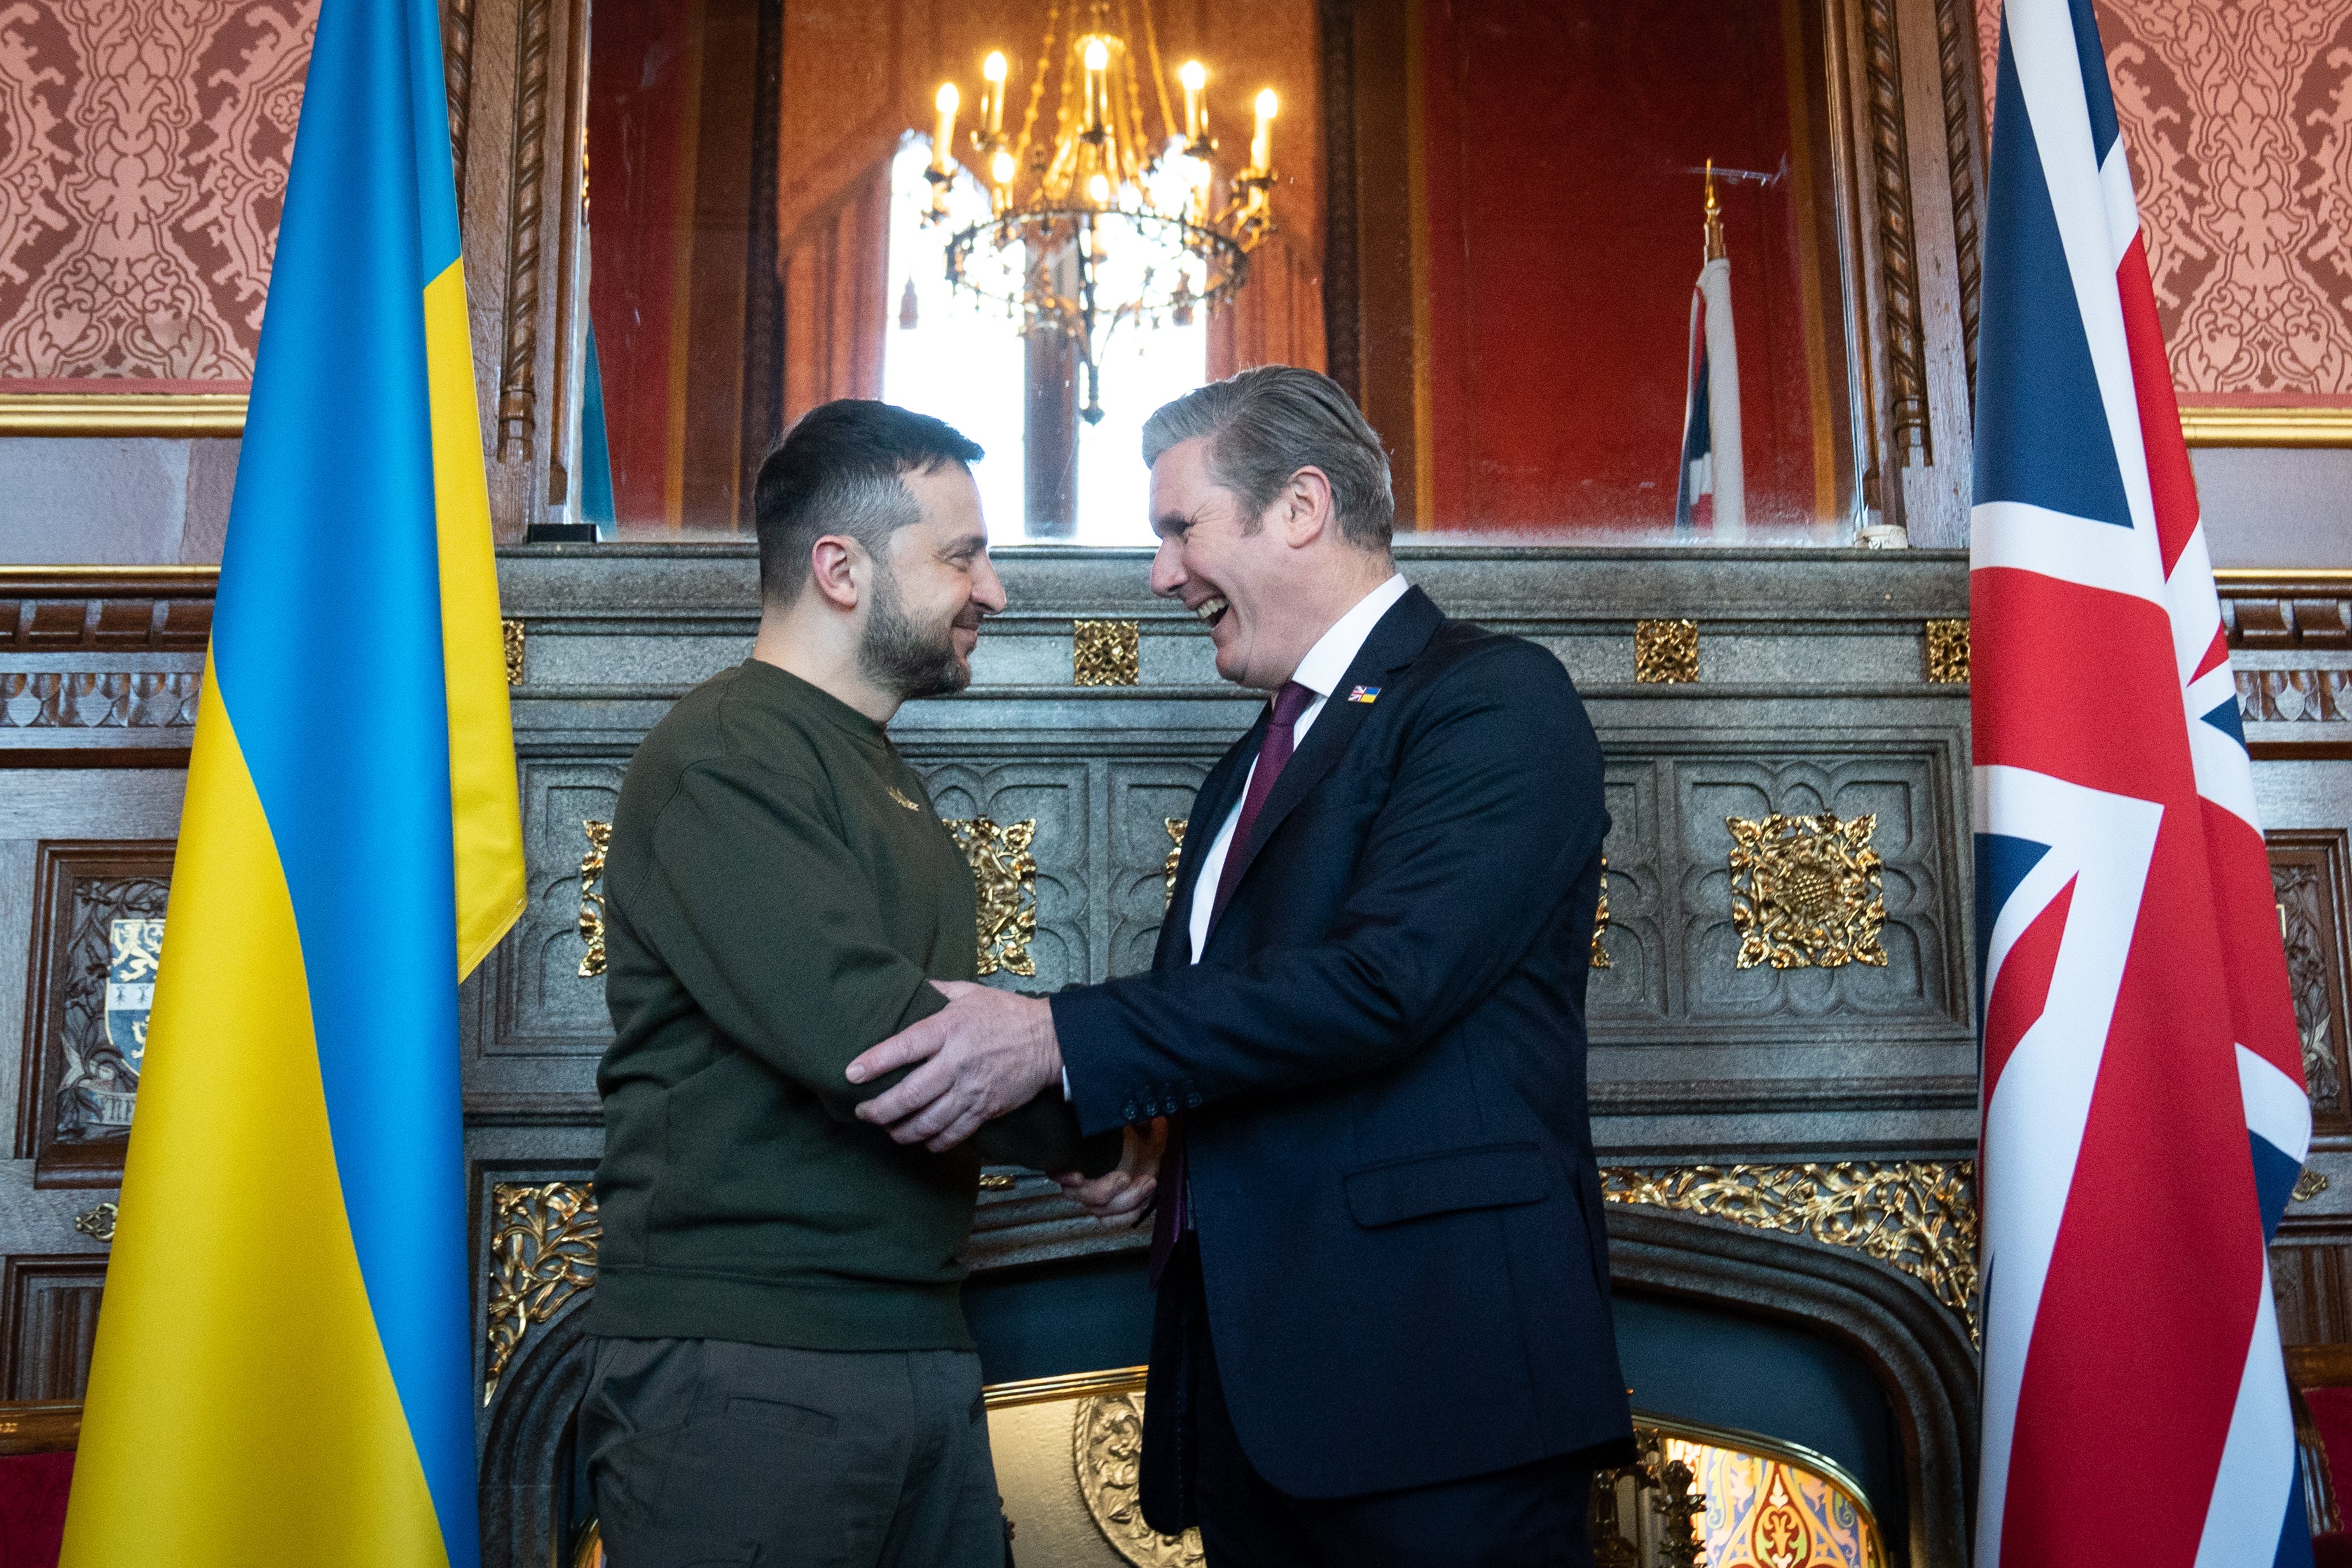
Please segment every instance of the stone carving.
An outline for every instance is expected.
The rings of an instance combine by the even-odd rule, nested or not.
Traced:
[[[593,978],[604,975],[606,970],[604,901],[600,884],[610,840],[611,823],[587,818],[582,825],[591,848],[581,858],[578,929],[587,947],[578,967],[579,978]]]
[[[2240,668],[2234,672],[2242,720],[2252,721],[2300,723],[2352,723],[2352,668],[2253,669]]]
[[[1643,683],[1693,683],[1698,679],[1698,635],[1696,622],[1688,619],[1637,621],[1635,630],[1635,680]]]
[[[1828,810],[1813,816],[1771,815],[1759,822],[1727,817],[1733,842],[1730,857],[1733,924],[1742,938],[1735,966],[1744,969],[1768,963],[1773,969],[1841,967],[1852,962],[1884,967],[1889,961],[1879,934],[1885,919],[1880,857],[1869,847],[1876,816],[1843,819]]]
[[[520,0],[520,58],[515,94],[514,163],[509,226],[503,348],[498,407],[500,461],[511,463],[530,460],[533,448],[542,239],[541,231],[552,0]]]
[[[193,729],[202,677],[194,672],[148,671],[133,672],[0,672],[0,728],[124,728]]]
[[[1073,1461],[1081,1495],[1092,1519],[1113,1549],[1133,1568],[1196,1568],[1206,1561],[1198,1529],[1187,1529],[1181,1537],[1160,1535],[1143,1521],[1138,1493],[1142,1427],[1142,1394],[1138,1391],[1093,1396],[1079,1402],[1073,1419]]]
[[[1132,686],[1139,683],[1139,624],[1132,620],[1080,620],[1074,623],[1073,684],[1082,686]]]
[[[1969,623],[1965,619],[1931,619],[1925,623],[1926,679],[1936,684],[1967,684],[1969,679]]]
[[[1602,1167],[1603,1197],[1612,1202],[1653,1205],[1729,1221],[1751,1227],[1802,1236],[1824,1244],[1858,1250],[1920,1281],[1941,1303],[1964,1318],[1975,1335],[1979,1215],[1975,1201],[1973,1162],[1905,1162],[1675,1167]]]
[[[505,670],[509,687],[517,687],[525,683],[526,623],[519,619],[507,618],[501,621]]]
[[[601,1224],[592,1190],[584,1184],[553,1182],[540,1184],[498,1184],[494,1185],[487,1320],[487,1352],[483,1404],[488,1406],[513,1354],[530,1326],[547,1321],[565,1302],[593,1281]]]
[[[2306,860],[2272,866],[2274,893],[2281,913],[2285,954],[2308,1093],[2315,1110],[2324,1111],[2342,1109],[2345,1087],[2339,1068],[2329,981],[2329,956],[2335,939],[2331,912],[2326,906],[2322,863]]]
[[[240,384],[250,379],[319,0],[184,0],[171,5],[124,5],[116,0],[16,0],[0,17],[0,379],[111,378]]]
[[[945,824],[972,867],[978,889],[978,973],[984,977],[1002,971],[1024,977],[1034,977],[1037,968],[1027,945],[1036,932],[1036,862],[1032,851],[1036,830],[1036,819],[1000,825],[984,816],[946,820]]]
[[[2098,5],[2097,9],[2120,123],[2142,214],[2156,297],[2176,384],[2189,400],[2207,394],[2352,395],[2352,255],[2341,238],[2352,226],[2352,0],[2301,0],[2294,5]],[[1991,114],[1999,13],[1998,0],[1976,0],[1987,113]]]

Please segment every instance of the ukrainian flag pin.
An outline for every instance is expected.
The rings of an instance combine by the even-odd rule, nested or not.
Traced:
[[[1353,687],[1347,700],[1351,702],[1371,704],[1377,700],[1381,689],[1378,687],[1369,687],[1360,685]]]

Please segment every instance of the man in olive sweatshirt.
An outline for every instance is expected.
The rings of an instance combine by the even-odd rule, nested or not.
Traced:
[[[840,401],[807,414],[761,465],[754,498],[764,611],[751,658],[696,688],[652,731],[630,764],[620,795],[605,869],[607,996],[617,1036],[599,1069],[607,1141],[595,1184],[603,1219],[592,1372],[578,1429],[614,1568],[734,1563],[835,1563],[1000,1568],[1006,1557],[973,1346],[961,1311],[959,1251],[969,1236],[982,1162],[1101,1173],[1118,1159],[1117,1134],[1085,1145],[1059,1090],[1049,1091],[950,1155],[903,1147],[854,1114],[887,1079],[853,1089],[843,1070],[862,1050],[946,1005],[939,985],[975,979],[975,889],[970,868],[883,728],[903,701],[965,687],[982,617],[1004,607],[969,467],[982,451],[944,423],[874,401]]]

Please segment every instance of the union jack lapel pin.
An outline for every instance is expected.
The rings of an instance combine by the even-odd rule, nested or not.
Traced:
[[[1359,685],[1352,688],[1347,700],[1370,705],[1377,700],[1381,689],[1378,687],[1369,687]]]

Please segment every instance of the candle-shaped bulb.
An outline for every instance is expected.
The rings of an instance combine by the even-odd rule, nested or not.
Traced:
[[[949,164],[955,120],[960,104],[960,92],[951,81],[940,86],[935,100],[938,116],[935,135],[932,168],[944,172]]]
[[[1109,62],[1109,52],[1107,42],[1100,36],[1090,36],[1085,40],[1082,56],[1087,71],[1085,89],[1085,129],[1091,133],[1102,130],[1108,117],[1107,73]]]
[[[1097,204],[1108,205],[1112,190],[1105,174],[1097,172],[1090,177],[1087,188],[1091,199]]]
[[[1206,69],[1199,60],[1188,60],[1180,67],[1179,76],[1185,96],[1185,136],[1188,144],[1197,145],[1202,138],[1202,99],[1206,79]]]
[[[1008,186],[1012,184],[1016,169],[1015,160],[1010,152],[1000,148],[993,155],[991,167],[992,175],[995,184],[1001,186]]]
[[[1256,123],[1252,146],[1252,168],[1262,174],[1271,169],[1270,148],[1271,125],[1278,112],[1279,101],[1276,93],[1271,88],[1261,90],[1255,100]]]
[[[1108,46],[1105,40],[1099,37],[1090,37],[1086,44],[1084,58],[1087,68],[1091,71],[1103,71],[1108,69],[1109,59]]]
[[[1006,57],[1002,51],[991,51],[983,62],[982,74],[988,85],[983,93],[985,134],[992,139],[1001,135],[1008,70]]]

